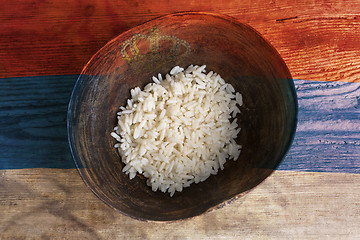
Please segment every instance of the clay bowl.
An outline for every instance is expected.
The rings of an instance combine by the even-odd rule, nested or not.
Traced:
[[[227,202],[244,194],[256,186],[269,176],[282,160],[290,145],[296,128],[297,112],[297,101],[292,78],[288,69],[277,51],[252,28],[230,17],[216,14],[187,12],[169,15],[152,20],[119,35],[96,53],[84,68],[75,85],[69,105],[67,122],[69,143],[74,160],[81,176],[90,189],[105,203],[124,214],[137,219],[164,221],[183,219],[195,216],[223,205]],[[161,192],[154,192],[146,185],[144,177],[138,175],[132,180],[121,171],[124,165],[113,145],[117,142],[110,135],[117,121],[116,114],[130,96],[130,89],[137,86],[143,87],[151,81],[151,77],[158,73],[167,74],[176,64],[185,67],[191,64],[207,65],[207,71],[213,70],[218,73],[238,91],[242,93],[244,102],[238,124],[243,128],[236,141],[244,147],[238,161],[227,161],[223,171],[201,183],[192,185],[172,197]]]

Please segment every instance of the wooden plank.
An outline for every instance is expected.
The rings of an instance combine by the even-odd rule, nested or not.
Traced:
[[[0,142],[0,169],[39,168],[75,168],[67,143],[66,124],[66,111],[72,87],[78,75],[65,75],[63,76],[50,76],[0,79]],[[324,82],[295,80],[295,84],[299,101],[298,127],[293,144],[284,160],[278,169],[283,170],[360,173],[360,83]]]
[[[142,222],[125,216],[108,207],[94,196],[89,189],[85,186],[77,173],[74,169],[28,169],[24,170],[6,170],[0,171],[0,233],[1,239],[155,239],[320,239],[328,238],[333,239],[357,239],[360,235],[359,223],[360,219],[360,175],[356,174],[330,173],[313,173],[281,171],[277,171],[261,184],[245,196],[222,208],[191,219],[170,223]]]
[[[75,168],[73,163],[67,142],[66,120],[67,108],[73,86],[78,75],[64,75],[60,76],[32,77],[0,79],[0,169],[25,168],[38,167]]]
[[[281,170],[310,171],[360,173],[360,83],[328,82],[320,82],[301,80],[295,80],[295,83],[299,106],[297,130],[291,147],[286,157],[277,169]]]
[[[294,19],[279,21],[277,26],[270,26],[263,35],[274,45],[286,62],[293,77],[299,79],[323,81],[337,81],[360,82],[360,39],[358,34],[360,34],[360,16],[352,15],[344,15],[338,16],[334,15],[326,16],[317,15],[313,16],[300,16]],[[351,32],[356,32],[355,36]]]
[[[223,1],[187,0],[169,1],[161,0],[155,4],[151,1],[109,1],[93,0],[84,2],[55,0],[51,1],[34,1],[27,3],[17,0],[15,1],[2,1],[0,12],[0,77],[70,74],[78,74],[84,65],[96,51],[108,41],[129,28],[159,16],[178,11],[206,11],[227,14],[251,25],[276,47],[287,63],[294,78],[314,80],[359,82],[360,76],[360,14],[360,0],[345,1],[341,0],[322,0],[318,1],[306,0],[292,1],[288,0],[276,1],[257,0],[247,1]]]

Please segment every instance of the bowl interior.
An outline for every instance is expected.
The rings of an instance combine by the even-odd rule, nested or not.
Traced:
[[[68,127],[69,141],[74,160],[83,179],[93,192],[104,202],[123,213],[137,219],[154,220],[173,220],[186,218],[198,215],[224,202],[247,192],[268,177],[280,162],[290,145],[296,126],[297,103],[292,78],[284,62],[276,50],[253,29],[227,16],[202,13],[178,13],[153,20],[127,31],[110,42],[97,53],[93,57],[85,67],[74,88],[68,111]],[[237,140],[243,148],[238,161],[227,161],[224,170],[201,183],[192,185],[170,198],[168,194],[153,191],[145,183],[145,178],[140,175],[131,180],[122,171],[123,164],[114,146],[116,142],[110,135],[117,121],[116,114],[130,96],[130,89],[137,86],[143,87],[151,81],[151,77],[158,73],[165,74],[176,65],[186,67],[191,64],[207,65],[207,71],[213,70],[218,73],[238,91],[243,94],[243,104],[238,122],[242,129]]]

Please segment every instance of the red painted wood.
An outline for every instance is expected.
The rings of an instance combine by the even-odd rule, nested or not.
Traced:
[[[107,42],[125,30],[158,16],[178,11],[207,11],[227,14],[249,24],[257,30],[276,47],[288,65],[294,78],[314,80],[345,81],[360,82],[360,1],[325,0],[317,1],[304,0],[294,1],[287,0],[281,1],[277,0],[231,1],[180,0],[143,1],[112,1],[108,0],[74,1],[55,0],[51,1],[35,0],[31,1],[17,0],[13,1],[1,0],[0,17],[0,77],[69,74],[77,74],[95,52]]]

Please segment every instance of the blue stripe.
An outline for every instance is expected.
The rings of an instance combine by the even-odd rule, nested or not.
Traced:
[[[66,112],[71,92],[78,75],[63,75],[61,76],[51,76],[12,78],[0,79],[0,169],[43,168],[75,168],[67,143],[66,128]],[[293,144],[283,162],[279,166],[277,170],[360,173],[360,83],[322,82],[295,80],[295,84],[299,102],[298,125]]]
[[[44,76],[0,79],[0,169],[44,168],[74,168],[75,166],[72,160],[67,141],[66,121],[67,107],[72,89],[78,76],[79,75],[66,75],[62,76]]]
[[[282,163],[278,166],[278,170],[310,171],[319,172],[335,172],[360,173],[360,83],[330,82],[319,82],[313,81],[295,80],[295,85],[297,93],[299,106],[297,129],[292,146]]]

